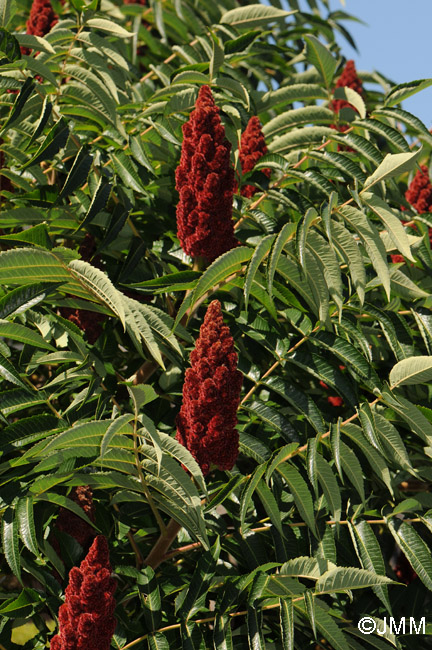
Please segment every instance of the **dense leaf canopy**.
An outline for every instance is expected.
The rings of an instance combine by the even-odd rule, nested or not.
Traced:
[[[47,649],[55,633],[70,569],[80,566],[94,537],[108,540],[111,567],[116,579],[114,649],[375,649],[428,647],[426,637],[394,632],[362,634],[356,623],[368,615],[382,631],[384,621],[426,617],[432,613],[432,468],[432,319],[431,186],[428,176],[432,136],[421,121],[400,106],[404,99],[432,84],[432,78],[396,85],[378,73],[361,71],[345,59],[338,42],[352,43],[346,11],[330,11],[327,0],[252,2],[236,0],[53,1],[47,31],[30,20],[29,0],[0,0],[0,465],[1,483],[0,648]],[[175,439],[185,374],[210,302],[221,304],[233,378],[236,362],[243,378],[237,417],[239,447],[223,472],[217,459],[202,473],[199,456]],[[235,170],[232,211],[235,238],[214,261],[185,254],[177,233],[176,171],[200,89],[207,86],[217,108],[212,117],[226,160],[194,133],[189,193],[207,191],[226,162]],[[260,153],[252,170],[242,165],[241,142],[252,117]],[[188,212],[189,228],[213,215],[219,194],[214,190],[210,204]],[[215,386],[226,386],[219,377],[201,374],[210,405]],[[225,218],[231,218],[231,189],[223,186]],[[228,388],[214,400],[232,400]]]

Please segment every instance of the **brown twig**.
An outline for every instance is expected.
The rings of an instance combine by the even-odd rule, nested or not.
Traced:
[[[128,650],[148,638],[152,634],[161,633],[175,629],[181,628],[181,624],[179,623],[163,627],[151,633],[148,633],[123,646],[120,650]],[[217,615],[206,617],[206,618],[191,620],[190,623],[196,624],[213,623],[216,619]],[[247,615],[247,610],[243,610],[236,612],[228,612],[227,614],[229,618],[234,618]],[[264,611],[281,607],[279,601],[277,603],[265,605],[261,608]],[[303,601],[305,597],[304,595],[292,599],[292,603]],[[320,594],[312,594],[318,596]]]
[[[144,561],[144,563],[155,570],[165,558],[165,554],[177,536],[182,526],[172,518],[161,534],[151,551]]]
[[[202,543],[200,542],[195,542],[173,549],[166,553],[163,559],[164,561],[172,558],[178,555],[189,552],[201,547]],[[343,520],[339,521],[335,520],[326,520],[324,525],[347,525],[353,522],[349,520]],[[271,526],[260,526],[262,527],[252,528],[247,530],[247,533],[267,532],[271,530]],[[307,522],[284,522],[284,524],[291,528],[307,527]],[[386,519],[370,519],[368,520],[364,520],[367,524],[374,525],[381,525],[386,523]],[[405,519],[404,522],[409,524],[414,523],[418,523],[422,520],[419,518],[412,519]],[[236,533],[229,533],[223,536],[223,539],[233,538]]]

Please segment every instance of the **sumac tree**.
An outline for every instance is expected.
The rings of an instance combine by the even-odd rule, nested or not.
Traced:
[[[0,381],[1,649],[88,648],[146,649],[374,649],[428,647],[427,637],[392,632],[363,634],[356,625],[363,616],[372,617],[380,631],[389,617],[420,620],[431,615],[432,453],[432,295],[430,131],[400,103],[432,83],[430,79],[395,85],[377,72],[367,73],[345,59],[334,35],[350,40],[345,11],[330,11],[327,0],[255,2],[231,0],[57,1],[0,0]]]

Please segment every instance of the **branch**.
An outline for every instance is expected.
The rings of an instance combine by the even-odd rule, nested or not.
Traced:
[[[167,525],[147,557],[144,561],[145,564],[149,566],[154,570],[158,567],[165,558],[166,553],[181,529],[183,527],[172,518]]]

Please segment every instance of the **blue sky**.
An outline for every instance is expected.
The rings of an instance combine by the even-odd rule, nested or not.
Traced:
[[[331,10],[342,9],[366,22],[367,26],[355,22],[347,21],[343,23],[355,40],[359,53],[355,52],[344,39],[338,39],[346,57],[354,59],[359,70],[377,70],[397,83],[432,77],[432,56],[430,50],[430,44],[432,24],[432,0],[414,0],[410,2],[406,0],[345,0],[343,7],[341,0],[330,0]],[[419,117],[428,128],[432,128],[432,86],[403,102],[403,108]]]

